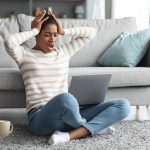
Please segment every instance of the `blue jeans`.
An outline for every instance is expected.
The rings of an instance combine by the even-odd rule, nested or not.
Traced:
[[[69,93],[63,93],[56,96],[46,104],[46,105],[35,108],[30,112],[28,114],[28,126],[31,133],[38,135],[52,135],[55,130],[59,130],[63,132],[68,132],[74,129],[78,128],[82,126],[89,130],[91,134],[92,135],[96,135],[95,134],[103,129],[108,127],[113,124],[127,117],[130,111],[130,105],[128,101],[124,99],[114,100],[108,102],[104,102],[90,106],[79,108],[78,102],[77,101],[75,97]]]

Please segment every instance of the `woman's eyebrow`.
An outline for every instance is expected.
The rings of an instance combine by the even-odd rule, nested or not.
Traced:
[[[52,33],[50,32],[46,32],[44,33],[51,34],[57,34],[57,32]]]

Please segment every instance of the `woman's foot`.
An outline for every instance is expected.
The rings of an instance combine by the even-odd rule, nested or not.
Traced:
[[[67,132],[63,132],[56,130],[50,138],[48,142],[49,145],[55,145],[60,143],[64,143],[68,141],[70,141],[70,137],[68,133]]]

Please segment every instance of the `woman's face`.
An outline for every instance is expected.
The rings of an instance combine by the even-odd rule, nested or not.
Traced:
[[[54,50],[54,46],[57,40],[57,26],[54,24],[47,24],[49,25],[45,26],[45,28],[41,29],[41,31],[36,37],[36,49],[40,50],[46,53],[52,52]]]

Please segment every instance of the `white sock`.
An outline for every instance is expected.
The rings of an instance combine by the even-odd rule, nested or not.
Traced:
[[[63,132],[56,130],[50,138],[48,142],[49,145],[55,145],[60,143],[64,143],[68,141],[70,141],[70,137],[68,132]]]
[[[56,132],[55,130],[53,134],[58,134],[61,133],[59,134],[63,133],[65,133],[58,130],[56,130]]]
[[[102,134],[113,134],[115,132],[115,128],[114,128],[110,126],[111,127],[108,127],[104,129],[97,133],[97,134],[101,135]]]

